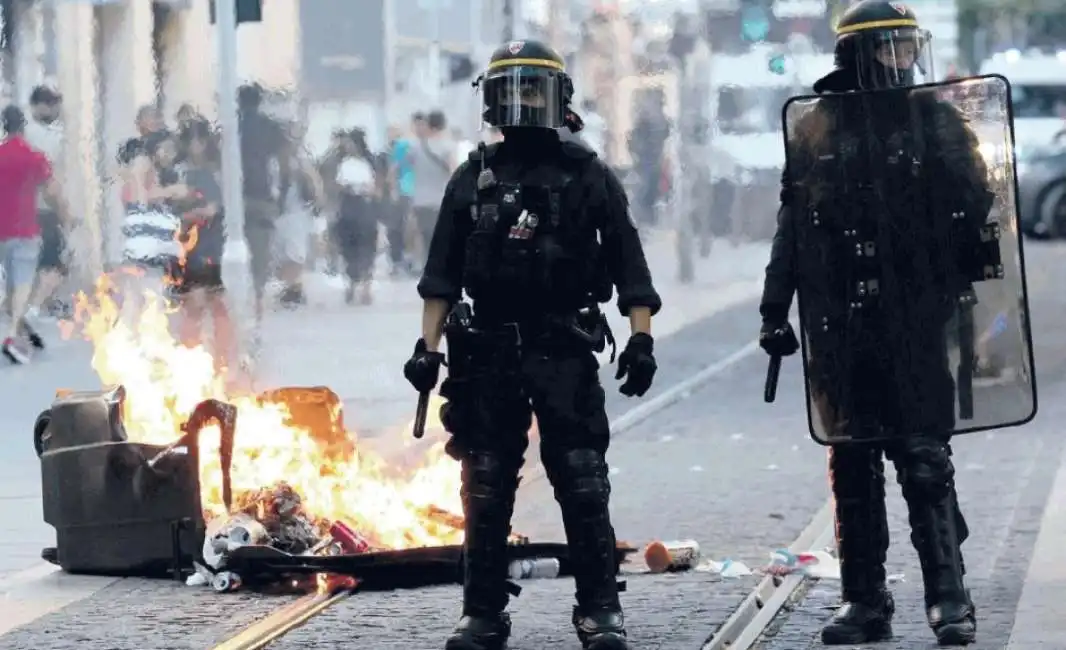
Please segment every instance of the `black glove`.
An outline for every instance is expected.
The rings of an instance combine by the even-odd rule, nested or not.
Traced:
[[[420,338],[416,343],[413,354],[410,359],[405,362],[403,371],[405,377],[418,392],[429,392],[436,387],[438,380],[440,367],[444,362],[445,358],[442,353],[428,351],[425,340]]]
[[[799,342],[791,325],[788,321],[777,323],[764,321],[761,328],[759,338],[759,344],[766,353],[772,356],[789,356],[795,353],[800,347]]]
[[[630,338],[625,348],[618,358],[618,364],[615,380],[627,379],[619,389],[624,396],[643,396],[651,387],[657,366],[653,353],[653,339],[651,335],[644,333],[635,333]]]

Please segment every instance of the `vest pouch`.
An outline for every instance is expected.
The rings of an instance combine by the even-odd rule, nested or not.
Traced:
[[[463,285],[470,297],[475,299],[491,292],[500,264],[500,237],[497,231],[498,206],[492,204],[482,205],[480,217],[473,231],[467,238],[464,254]]]
[[[502,289],[513,294],[519,293],[530,297],[546,295],[550,289],[544,278],[541,252],[537,238],[523,239],[509,239],[504,239],[499,266],[498,281]]]
[[[573,250],[569,250],[554,236],[549,235],[542,238],[540,246],[541,272],[541,280],[546,292],[553,296],[553,302],[561,307],[578,309],[586,306],[589,290],[589,261],[578,258]]]

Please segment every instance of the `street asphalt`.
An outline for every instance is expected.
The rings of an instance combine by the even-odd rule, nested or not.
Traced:
[[[696,539],[706,560],[736,560],[756,569],[766,564],[772,550],[789,545],[826,501],[825,450],[808,439],[799,365],[795,358],[786,360],[776,404],[762,402],[766,357],[755,351],[727,367],[675,405],[615,437],[611,449],[614,519],[619,538],[639,546],[653,539]],[[1066,271],[1054,267],[1065,248],[1052,244],[1028,250],[1043,411],[1036,422],[1023,429],[974,434],[958,441],[956,459],[963,505],[974,533],[964,549],[981,620],[982,648],[1004,648],[1051,479],[1058,467],[1063,442],[1053,429],[1059,392],[1066,390],[1066,349],[1055,329],[1066,313],[1066,298],[1059,293]],[[220,595],[167,582],[123,580],[0,638],[0,649],[203,650],[282,604],[285,600],[242,593]],[[321,614],[270,647],[284,650],[342,648],[429,650],[439,648],[459,613],[459,588],[442,588],[359,594]],[[628,591],[622,596],[635,649],[697,650],[755,584],[757,577],[724,578],[706,571],[654,576],[645,574],[639,560],[628,566]],[[748,344],[758,331],[758,313],[750,300],[686,326],[655,344],[660,367],[656,387],[646,400]],[[523,595],[512,602],[514,650],[579,647],[569,624],[573,587],[569,579],[525,581]],[[890,572],[904,575],[897,585],[899,644],[879,647],[927,648],[932,645],[920,611],[920,578],[897,496],[891,496],[894,542]],[[765,650],[799,650],[818,646],[816,631],[837,600],[836,584],[818,583],[764,646]],[[521,491],[513,528],[541,542],[563,539],[550,487],[531,465]],[[610,368],[604,368],[612,418],[640,403],[620,397]],[[36,467],[26,430],[26,452],[10,460],[26,481],[35,478]],[[30,405],[23,416],[32,418],[39,406]],[[53,389],[42,382],[38,390],[44,396]]]

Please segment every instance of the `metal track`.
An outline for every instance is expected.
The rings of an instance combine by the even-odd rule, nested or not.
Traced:
[[[802,574],[794,574],[782,578],[770,576],[765,577],[704,646],[701,650],[748,650],[758,641],[784,605],[806,579]],[[826,547],[834,539],[832,501],[828,501],[798,537],[789,547],[789,551],[796,554]]]
[[[313,617],[354,594],[355,588],[348,587],[332,592],[310,594],[276,610],[264,618],[244,629],[232,637],[215,646],[212,650],[259,650],[296,628],[300,627]]]

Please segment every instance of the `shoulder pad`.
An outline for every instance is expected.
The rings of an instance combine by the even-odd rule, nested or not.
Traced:
[[[561,141],[561,147],[562,151],[567,157],[583,161],[596,158],[598,157],[595,151],[580,142],[568,141]]]
[[[486,163],[495,155],[499,148],[500,143],[494,143],[492,144],[484,145],[484,155]],[[476,163],[480,164],[482,155],[481,145],[471,151],[468,155],[468,160],[472,163]]]

